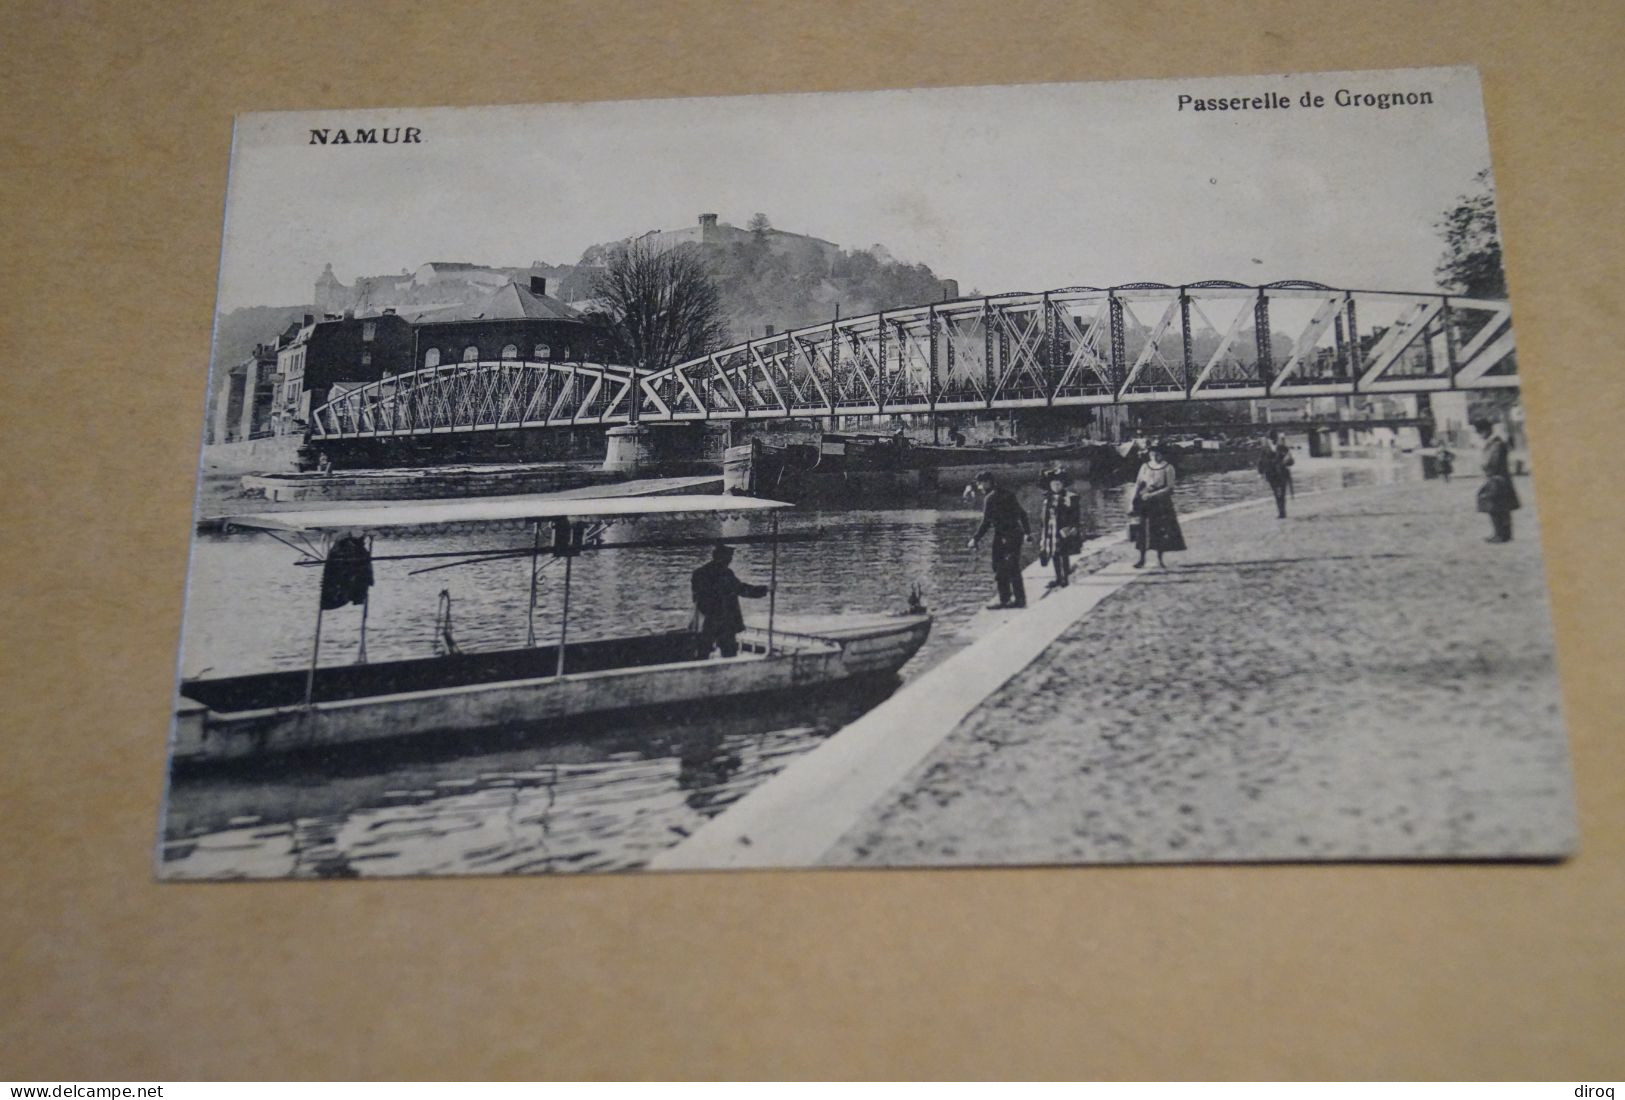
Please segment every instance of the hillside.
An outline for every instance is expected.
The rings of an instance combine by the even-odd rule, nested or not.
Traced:
[[[211,362],[215,371],[241,362],[247,358],[257,344],[271,341],[291,322],[301,320],[304,315],[314,313],[316,307],[310,305],[242,307],[219,316]]]
[[[925,265],[906,265],[882,257],[884,249],[839,251],[827,265],[815,255],[771,251],[759,240],[704,247],[707,266],[719,288],[735,339],[760,336],[769,324],[779,331],[826,322],[838,314],[850,316],[938,301],[943,297],[942,280]]]
[[[748,231],[702,219],[702,226],[656,233],[677,246],[699,249],[720,292],[734,340],[761,336],[768,325],[779,331],[826,322],[837,314],[848,316],[939,301],[944,297],[944,284],[926,265],[898,263],[882,244],[845,252],[829,241],[763,227]],[[273,340],[291,322],[311,314],[353,309],[365,314],[391,307],[409,315],[414,305],[463,300],[488,291],[490,279],[462,282],[442,274],[421,286],[405,272],[398,276],[358,276],[350,287],[333,280],[330,267],[316,283],[316,305],[242,307],[219,317],[210,377],[246,358],[256,344]],[[443,267],[477,267],[476,274],[519,279],[539,274],[548,278],[548,294],[570,303],[592,298],[592,281],[619,241],[591,245],[576,264],[552,265],[535,261],[527,268],[489,268],[476,265],[439,265]]]
[[[882,243],[850,250],[823,238],[777,228],[760,212],[744,228],[720,220],[717,214],[700,214],[696,225],[645,232],[635,239],[656,242],[658,246],[698,250],[719,290],[733,339],[759,338],[770,325],[777,331],[824,323],[837,315],[850,316],[939,301],[958,292],[925,265],[900,263]],[[591,277],[607,263],[615,250],[634,238],[589,245],[579,260],[574,274],[562,284],[567,296],[591,297]]]

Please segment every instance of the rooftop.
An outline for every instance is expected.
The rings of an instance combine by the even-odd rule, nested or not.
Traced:
[[[460,322],[478,320],[519,320],[524,319],[581,320],[580,312],[550,296],[538,294],[515,282],[509,282],[474,301],[426,311],[416,317],[417,323],[424,324]]]

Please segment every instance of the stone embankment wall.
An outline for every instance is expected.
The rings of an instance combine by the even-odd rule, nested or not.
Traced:
[[[245,473],[273,473],[292,472],[296,469],[297,453],[301,442],[298,436],[284,436],[206,445],[203,450],[202,464],[205,474]]]

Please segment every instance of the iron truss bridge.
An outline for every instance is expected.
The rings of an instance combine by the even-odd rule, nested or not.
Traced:
[[[1009,293],[852,317],[751,340],[657,372],[586,362],[481,361],[427,367],[348,390],[314,410],[311,434],[319,438],[369,437],[643,422],[854,416],[1306,396],[1410,393],[1519,386],[1508,302],[1424,293],[1340,289],[1295,280],[1261,286],[1216,281],[1179,286],[1145,283],[1106,288],[1072,287],[1041,293]]]

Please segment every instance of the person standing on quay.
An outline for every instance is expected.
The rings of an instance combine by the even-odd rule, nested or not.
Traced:
[[[1485,540],[1491,543],[1506,543],[1513,540],[1512,512],[1521,506],[1511,479],[1507,443],[1495,434],[1492,423],[1487,420],[1474,421],[1474,427],[1484,442],[1482,457],[1482,470],[1486,479],[1477,494],[1477,509],[1490,515],[1493,534]]]
[[[1021,547],[1030,534],[1029,519],[1013,491],[999,487],[991,472],[984,472],[976,477],[976,485],[985,495],[983,519],[976,533],[967,545],[974,550],[989,529],[993,532],[992,565],[999,597],[998,603],[988,605],[989,609],[1026,607],[1025,589],[1021,574]]]
[[[1173,499],[1176,476],[1173,466],[1167,462],[1160,441],[1154,441],[1147,447],[1147,460],[1141,467],[1135,482],[1135,497],[1140,507],[1139,535],[1137,545],[1139,556],[1133,568],[1144,568],[1148,551],[1155,550],[1159,567],[1165,567],[1164,552],[1181,551],[1187,549],[1178,520]]]
[[[1278,518],[1286,518],[1286,500],[1292,488],[1291,466],[1294,462],[1285,440],[1272,430],[1268,434],[1265,450],[1258,463],[1258,469],[1272,490],[1278,510]]]
[[[1449,483],[1453,474],[1454,462],[1454,453],[1441,443],[1437,451],[1436,461],[1438,474],[1445,483]]]
[[[1063,470],[1057,469],[1045,472],[1043,485],[1044,493],[1039,552],[1041,562],[1053,565],[1055,578],[1047,588],[1067,587],[1070,579],[1070,557],[1081,550],[1080,507],[1078,495],[1068,488],[1069,479]]]

